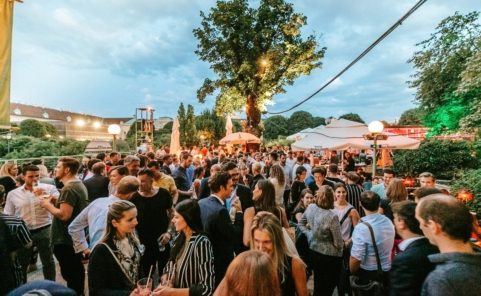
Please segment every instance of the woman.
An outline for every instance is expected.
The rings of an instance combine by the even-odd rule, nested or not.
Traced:
[[[360,217],[358,212],[351,204],[347,202],[347,193],[345,184],[341,183],[337,183],[334,188],[335,188],[334,194],[335,196],[334,211],[337,215],[340,222],[341,232],[342,238],[344,242],[343,257],[343,267],[341,271],[340,280],[338,286],[338,295],[344,295],[349,292],[350,288],[349,283],[349,267],[350,247],[352,242],[351,235],[354,228],[360,221]]]
[[[311,264],[314,271],[314,295],[331,295],[339,281],[339,276],[342,262],[343,244],[339,220],[336,214],[332,210],[334,207],[334,193],[330,186],[326,185],[322,185],[317,192],[317,198],[315,203],[308,206],[299,224],[301,231],[306,234],[309,240]]]
[[[249,296],[253,295],[260,296],[280,296],[281,294],[279,281],[275,266],[269,255],[260,251],[253,250],[242,253],[235,258],[229,266],[229,267],[224,278],[215,292],[213,296]]]
[[[281,226],[287,229],[289,226],[286,215],[284,209],[276,205],[275,196],[275,192],[274,185],[268,180],[260,180],[255,186],[253,191],[253,195],[254,207],[246,208],[244,215],[243,242],[245,246],[249,246],[251,238],[251,227],[252,221],[257,213],[261,211],[266,211],[271,213],[275,215],[282,222]]]
[[[123,177],[127,176],[129,175],[129,171],[127,167],[125,166],[115,166],[110,168],[109,174],[109,178],[110,182],[108,187],[109,191],[109,195],[115,195],[117,190],[117,185]]]
[[[306,188],[305,180],[307,173],[307,169],[303,166],[302,165],[297,167],[295,174],[295,178],[292,184],[291,189],[291,195],[290,206],[289,210],[292,210],[298,203],[300,199],[300,195],[302,191]]]
[[[250,188],[253,182],[253,177],[250,173],[249,175],[249,169],[245,163],[241,163],[239,166],[240,173],[239,184],[240,184],[244,185]]]
[[[269,181],[274,185],[275,191],[275,200],[277,205],[283,207],[284,205],[284,199],[283,199],[286,182],[285,175],[283,168],[280,165],[276,164],[271,167]]]
[[[283,296],[307,296],[307,283],[305,266],[301,259],[291,254],[286,246],[282,230],[279,219],[273,214],[268,212],[262,211],[255,216],[252,222],[251,233],[252,239],[250,243],[251,249],[261,251],[269,255],[275,266],[279,277],[280,287]]]
[[[379,211],[380,214],[384,214],[387,218],[388,217],[392,222],[394,218],[392,210],[392,204],[395,203],[406,200],[408,197],[408,193],[406,187],[401,179],[396,178],[391,181],[388,186],[386,192],[386,199],[381,199]]]
[[[200,189],[201,181],[204,177],[204,171],[205,173],[204,167],[200,166],[194,170],[194,182],[193,180],[192,185],[191,189],[194,193],[192,197],[196,199],[200,194]]]
[[[88,268],[88,282],[90,295],[130,295],[135,286],[139,276],[140,259],[139,242],[135,234],[135,228],[137,224],[137,210],[134,204],[128,201],[122,200],[114,203],[109,207],[105,232],[102,238],[94,248],[90,257]]]
[[[214,288],[214,260],[212,247],[211,243],[205,234],[202,234],[202,223],[200,213],[200,209],[197,200],[189,199],[181,202],[176,206],[173,221],[176,230],[179,234],[171,251],[169,261],[164,269],[164,273],[162,276],[162,283],[155,290],[153,295],[184,295],[194,296],[201,295],[203,296],[212,295]]]
[[[298,224],[302,216],[309,204],[313,203],[315,198],[311,190],[307,188],[301,191],[299,203],[297,205],[294,209],[292,215],[292,219],[290,220],[297,224]]]
[[[18,172],[18,168],[14,162],[7,162],[1,166],[0,171],[0,185],[3,185],[5,190],[5,196],[7,196],[8,192],[9,192],[17,187],[16,184],[17,183],[16,179]]]

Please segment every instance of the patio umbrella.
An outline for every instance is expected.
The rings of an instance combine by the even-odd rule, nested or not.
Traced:
[[[220,145],[235,144],[252,144],[250,143],[260,144],[261,140],[253,134],[241,132],[237,132],[229,135],[228,135],[219,141]]]
[[[171,136],[170,149],[170,154],[178,154],[180,150],[180,135],[179,128],[180,126],[178,118],[175,118],[173,123]]]
[[[225,125],[226,132],[226,136],[230,136],[228,135],[232,134],[233,125],[232,122],[230,115],[227,115],[226,122],[226,127]]]

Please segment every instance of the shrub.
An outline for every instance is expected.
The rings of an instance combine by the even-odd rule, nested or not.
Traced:
[[[470,210],[477,213],[478,217],[481,215],[481,168],[476,170],[468,170],[462,173],[460,177],[454,181],[451,187],[452,196],[456,196],[460,191],[464,190],[468,191],[474,195],[474,199],[466,203]]]

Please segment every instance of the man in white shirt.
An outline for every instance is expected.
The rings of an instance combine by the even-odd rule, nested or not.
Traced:
[[[390,182],[394,179],[395,175],[395,172],[391,169],[384,169],[383,172],[383,183],[382,183],[372,186],[371,191],[375,192],[379,195],[381,199],[385,199],[386,197],[386,192]]]
[[[116,195],[112,195],[108,197],[100,198],[96,199],[85,208],[80,213],[71,223],[68,228],[68,231],[72,238],[74,249],[76,254],[81,253],[86,260],[89,256],[91,251],[95,245],[101,238],[106,226],[106,220],[109,207],[112,203],[121,200],[130,200],[132,196],[139,189],[139,182],[137,178],[133,176],[124,176],[119,182],[117,189]],[[85,228],[89,228],[89,244],[87,241],[85,234]]]
[[[4,213],[8,215],[14,215],[24,220],[32,235],[32,240],[38,250],[43,267],[43,274],[45,279],[55,281],[55,264],[51,247],[50,246],[50,238],[52,218],[51,214],[45,209],[40,206],[40,200],[42,195],[49,196],[58,197],[59,193],[55,186],[38,182],[40,174],[37,166],[31,165],[24,168],[24,174],[25,184],[9,192],[4,209]],[[23,268],[26,272],[31,254],[30,250],[23,250],[18,254]]]

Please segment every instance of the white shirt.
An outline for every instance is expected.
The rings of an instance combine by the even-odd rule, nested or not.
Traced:
[[[8,215],[14,215],[24,220],[29,230],[34,230],[51,224],[52,220],[51,214],[45,209],[40,206],[40,200],[33,192],[26,190],[24,186],[22,186],[13,190],[8,193],[6,203],[4,209],[4,213]],[[47,184],[39,183],[38,187],[44,190],[48,194],[56,198],[59,196],[59,192],[55,186]]]

